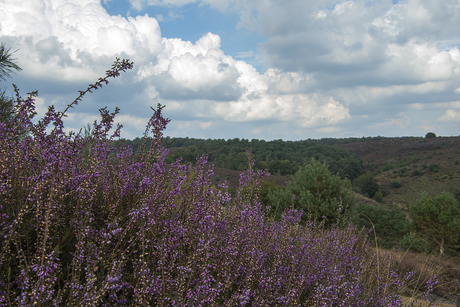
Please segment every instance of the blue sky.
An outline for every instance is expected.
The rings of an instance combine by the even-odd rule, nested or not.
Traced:
[[[147,6],[140,10],[132,9],[130,5],[127,1],[112,1],[101,4],[110,15],[120,15],[124,17],[147,14],[157,19],[159,23],[163,37],[173,38],[177,37],[183,40],[194,42],[198,40],[203,36],[210,32],[221,36],[221,49],[226,54],[236,58],[240,58],[244,57],[248,62],[259,70],[263,70],[263,63],[254,59],[257,49],[257,44],[264,41],[264,38],[259,36],[256,30],[249,30],[241,27],[237,27],[239,19],[239,14],[233,11],[225,12],[211,8],[209,5],[203,4],[192,3],[177,7],[171,6]],[[252,53],[254,56],[247,56]]]
[[[166,105],[164,112],[171,120],[166,135],[202,138],[245,138],[293,140],[328,137],[395,136],[423,136],[430,131],[446,136],[458,135],[460,130],[460,3],[455,0],[382,0],[376,1],[354,0],[125,0],[0,0],[0,41],[13,49],[20,49],[15,55],[22,70],[0,85],[12,91],[11,83],[17,84],[23,94],[38,89],[37,109],[41,115],[51,103],[61,110],[76,97],[78,90],[93,82],[109,68],[116,57],[128,58],[134,62],[134,69],[90,96],[70,112],[65,124],[68,130],[77,130],[98,118],[98,109],[106,106],[111,110],[118,106],[121,110],[115,121],[123,124],[122,137],[131,138],[142,135],[151,111],[149,106]]]

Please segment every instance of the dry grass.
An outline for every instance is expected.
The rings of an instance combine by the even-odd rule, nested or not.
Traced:
[[[410,306],[412,305],[414,307],[424,307],[433,306],[433,302],[437,307],[456,307],[456,305],[452,303],[448,303],[436,301],[432,302],[425,300],[420,300],[416,302],[414,302],[412,298],[403,296],[402,298],[402,302],[403,306]]]
[[[371,248],[370,252],[374,254],[379,260],[382,268],[386,267],[397,266],[398,270],[402,276],[416,270],[417,273],[409,279],[405,288],[401,291],[403,298],[403,306],[431,306],[430,301],[438,306],[460,306],[460,260],[453,258],[422,254],[393,250],[389,251],[378,248]],[[433,288],[433,293],[427,298],[422,298],[420,294],[425,290],[426,281],[437,275],[441,282]]]

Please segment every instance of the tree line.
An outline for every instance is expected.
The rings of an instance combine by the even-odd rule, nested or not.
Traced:
[[[365,172],[362,159],[349,150],[328,146],[332,139],[326,139],[326,141],[318,140],[287,141],[279,140],[268,141],[255,139],[250,140],[237,138],[225,140],[221,139],[208,139],[178,138],[164,137],[163,144],[171,150],[166,162],[171,163],[181,158],[184,163],[189,162],[194,163],[197,157],[203,154],[208,155],[208,161],[218,167],[242,171],[247,169],[247,162],[246,151],[250,150],[253,155],[256,169],[267,169],[271,174],[282,175],[294,175],[300,168],[304,164],[312,158],[328,164],[330,171],[334,174],[338,173],[341,178],[352,180]],[[123,140],[133,147],[134,153],[139,152],[143,141],[140,137],[133,140]],[[145,147],[148,148],[151,140],[147,138]]]

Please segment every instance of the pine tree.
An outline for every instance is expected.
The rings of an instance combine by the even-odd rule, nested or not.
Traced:
[[[17,71],[22,70],[14,61],[16,60],[11,56],[18,50],[11,52],[11,48],[6,48],[4,43],[0,43],[0,79],[4,81],[6,81],[6,79],[11,77],[11,73],[15,70]]]
[[[338,217],[336,213],[342,214],[353,205],[354,200],[349,191],[349,186],[348,181],[330,173],[326,164],[317,161],[312,159],[309,164],[304,167],[299,169],[287,184],[286,189],[278,188],[269,192],[268,196],[275,218],[279,219],[284,210],[292,205],[297,209],[303,210],[302,220],[306,221],[310,216],[325,222],[326,225],[335,223]]]
[[[6,48],[4,43],[0,43],[0,80],[6,81],[7,78],[11,78],[11,73],[15,70],[22,70],[14,61],[13,55],[16,51],[10,52],[11,48]],[[3,122],[9,120],[14,113],[13,100],[12,98],[6,95],[6,89],[0,90],[0,121]]]
[[[6,48],[4,43],[0,43],[0,80],[6,81],[10,77],[12,72],[22,70],[14,61],[16,60],[12,57],[13,53],[17,51],[11,52],[11,48]],[[5,122],[9,120],[14,114],[14,108],[13,99],[6,95],[6,89],[2,89],[4,90],[0,90],[0,122]]]
[[[420,200],[409,203],[409,210],[413,220],[416,230],[425,237],[430,240],[436,242],[439,246],[440,254],[444,256],[445,246],[456,241],[460,234],[460,210],[459,205],[453,196],[447,192],[442,192],[434,197],[430,197],[425,193]]]

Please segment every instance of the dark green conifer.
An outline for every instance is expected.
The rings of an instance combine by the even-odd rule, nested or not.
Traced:
[[[288,183],[285,189],[278,188],[269,192],[268,197],[274,214],[276,219],[280,218],[283,211],[293,205],[295,209],[301,209],[304,211],[302,218],[305,222],[310,216],[322,220],[327,224],[332,224],[336,222],[338,211],[342,216],[345,211],[353,205],[354,200],[349,191],[349,181],[341,179],[339,176],[330,174],[327,165],[312,159],[309,164],[304,167],[299,169]]]

